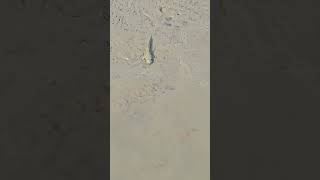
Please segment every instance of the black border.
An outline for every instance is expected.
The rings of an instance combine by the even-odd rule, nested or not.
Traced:
[[[79,180],[83,179],[102,180],[110,179],[110,55],[110,1],[106,0],[93,1],[89,0],[68,1],[52,0],[35,1],[23,0],[1,1],[0,11],[2,12],[0,34],[0,128],[0,179],[6,180],[31,179],[38,180],[74,179]]]
[[[319,74],[319,25],[318,20],[320,3],[316,1],[257,1],[253,0],[239,1],[225,0],[221,1],[215,0],[212,4],[217,6],[210,9],[217,12],[211,12],[211,111],[211,168],[212,172],[211,179],[222,180],[244,179],[249,180],[271,179],[282,180],[319,179],[319,155],[320,147],[317,142],[320,136],[318,128],[319,124],[320,81]]]

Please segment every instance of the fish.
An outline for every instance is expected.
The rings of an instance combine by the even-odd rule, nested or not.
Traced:
[[[143,60],[146,64],[150,65],[154,63],[155,57],[154,52],[155,48],[154,50],[154,44],[153,37],[151,36],[148,43],[148,46],[147,46],[143,55]]]

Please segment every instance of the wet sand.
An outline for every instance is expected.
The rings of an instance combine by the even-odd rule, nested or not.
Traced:
[[[197,179],[202,180],[209,179],[210,137],[209,138],[210,116],[210,65],[209,0],[174,1],[168,0],[141,0],[137,1],[131,0],[119,1],[111,0],[111,97],[111,179],[116,180],[130,179],[135,180],[156,180],[160,179],[175,180],[192,180]],[[152,48],[149,43],[152,36]]]

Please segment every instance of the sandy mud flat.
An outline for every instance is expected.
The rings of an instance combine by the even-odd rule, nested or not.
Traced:
[[[210,139],[209,134],[210,118],[210,68],[210,52],[209,15],[210,0],[111,0],[111,103],[111,180],[120,180],[209,180]]]

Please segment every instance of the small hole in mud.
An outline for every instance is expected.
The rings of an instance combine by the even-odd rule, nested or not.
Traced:
[[[167,26],[172,26],[172,24],[168,23],[163,23]]]

